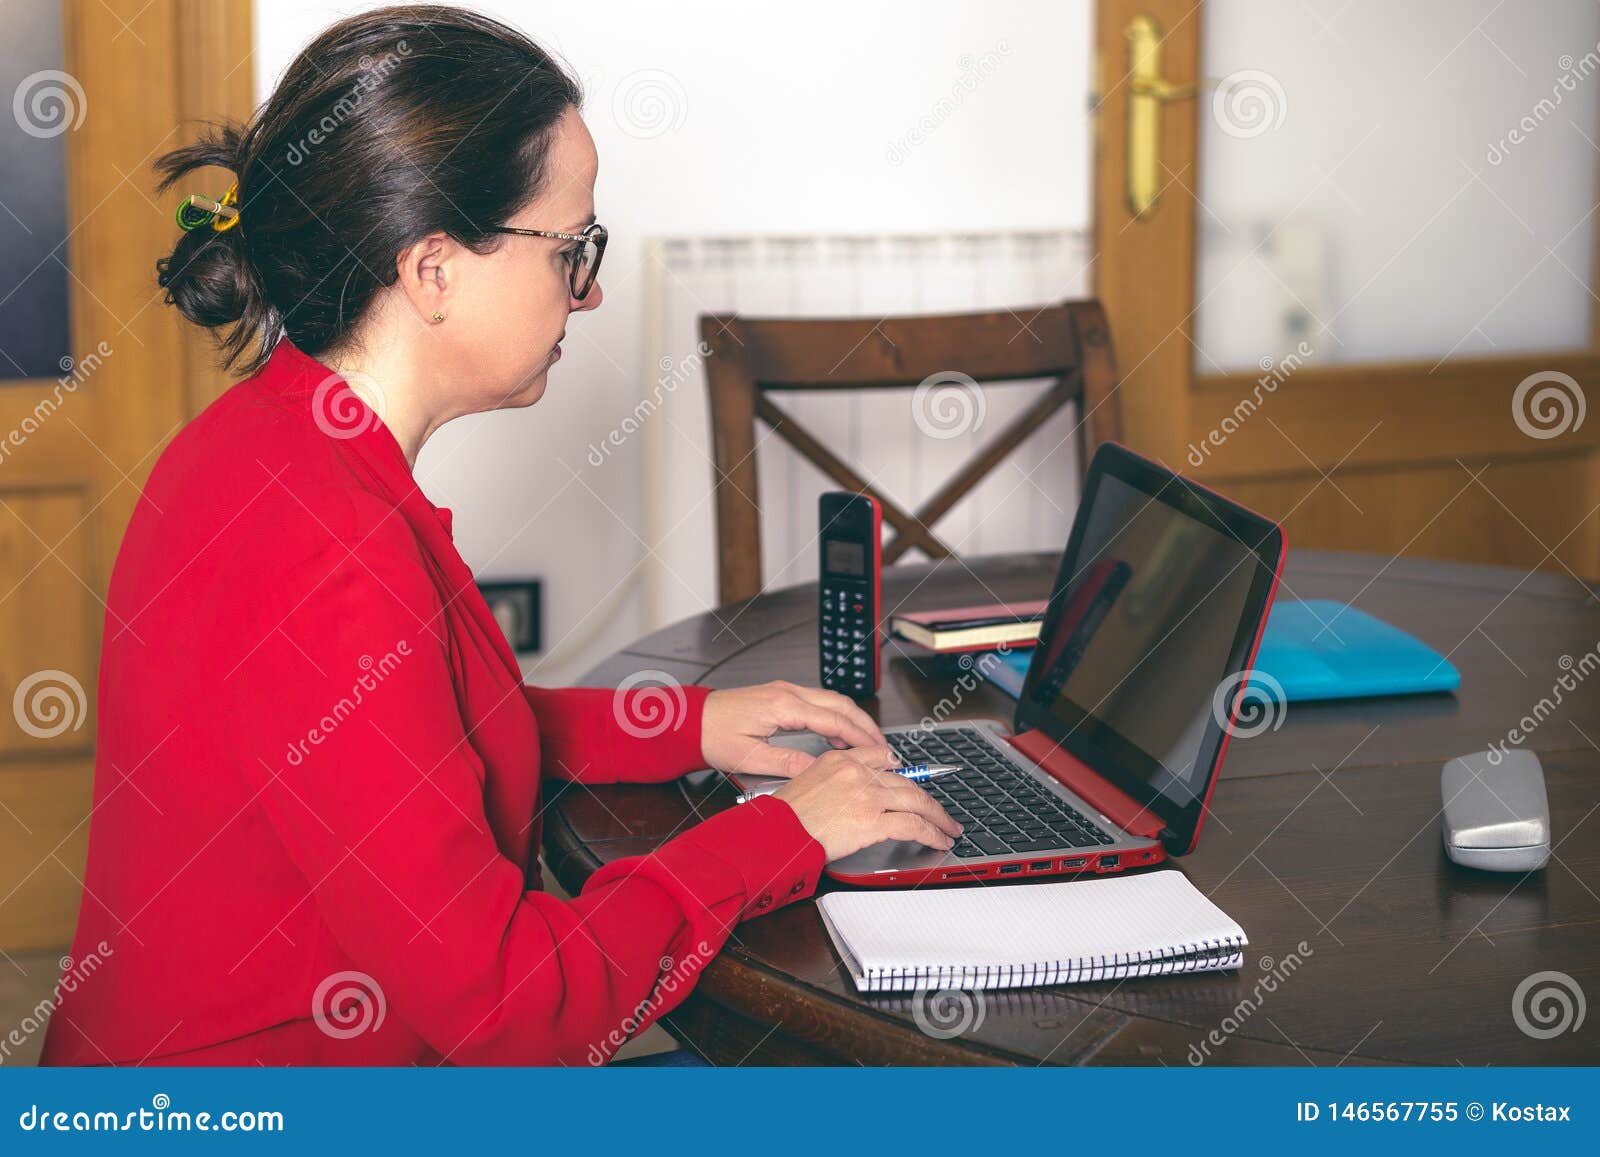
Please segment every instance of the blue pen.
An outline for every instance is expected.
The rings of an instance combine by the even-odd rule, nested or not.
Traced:
[[[918,764],[888,770],[913,782],[921,783],[963,770],[960,765]],[[778,790],[784,784],[780,782],[741,794],[736,799],[736,803],[743,803]]]
[[[914,782],[923,782],[962,770],[959,765],[925,764],[916,764],[889,770],[896,774]]]

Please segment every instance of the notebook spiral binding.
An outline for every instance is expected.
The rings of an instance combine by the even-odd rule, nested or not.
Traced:
[[[916,968],[872,969],[865,975],[868,982],[877,990],[904,991],[933,988],[946,989],[993,989],[1112,980],[1234,968],[1241,966],[1244,941],[1233,938],[1178,944],[1158,952],[1144,952],[1092,957],[1070,962],[1048,961],[1019,965],[994,965],[969,968]]]

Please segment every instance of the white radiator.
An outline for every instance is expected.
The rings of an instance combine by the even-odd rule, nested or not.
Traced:
[[[1089,241],[1082,232],[1039,231],[870,237],[810,236],[655,240],[646,247],[645,375],[636,433],[644,438],[645,536],[653,552],[645,578],[644,617],[649,629],[704,610],[716,603],[713,475],[705,376],[697,350],[700,314],[733,312],[752,317],[866,316],[1013,309],[1022,325],[1044,304],[1090,294]],[[1047,385],[1041,381],[985,386],[980,421],[953,437],[928,437],[913,421],[910,388],[865,395],[846,392],[784,393],[779,405],[883,491],[911,511]],[[1036,432],[933,528],[962,556],[1026,549],[1058,549],[1064,544],[1077,500],[1076,406],[1067,406]],[[768,589],[813,580],[816,575],[816,496],[834,484],[758,422],[757,433],[765,583]]]

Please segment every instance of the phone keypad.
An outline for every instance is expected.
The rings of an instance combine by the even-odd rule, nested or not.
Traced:
[[[819,653],[821,666],[821,686],[851,695],[862,696],[875,694],[873,609],[868,595],[861,587],[849,584],[823,583],[820,589]]]

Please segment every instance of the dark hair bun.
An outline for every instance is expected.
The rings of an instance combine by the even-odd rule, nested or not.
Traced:
[[[261,330],[262,323],[271,323],[262,313],[270,314],[250,273],[239,226],[222,232],[205,226],[180,233],[171,254],[157,262],[158,282],[165,291],[165,299],[194,324],[207,328],[236,327],[223,341],[230,363]],[[165,193],[188,174],[209,167],[235,171],[243,132],[233,124],[209,125],[195,144],[164,155],[155,165],[162,176],[158,191]],[[207,189],[206,196],[221,197],[221,189]]]

